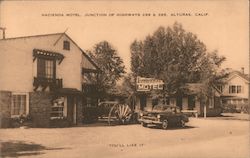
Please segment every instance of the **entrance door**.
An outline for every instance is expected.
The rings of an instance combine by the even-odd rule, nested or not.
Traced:
[[[188,96],[188,110],[194,110],[195,106],[195,98],[192,94],[191,96]]]
[[[182,96],[177,96],[176,99],[176,104],[182,111]]]
[[[144,110],[145,106],[146,108],[147,100],[147,96],[145,95],[141,95],[140,98],[140,110]]]
[[[72,96],[68,96],[67,99],[67,113],[68,119],[71,123],[72,124],[76,124],[76,97]]]

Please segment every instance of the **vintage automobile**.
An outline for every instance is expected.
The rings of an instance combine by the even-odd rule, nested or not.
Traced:
[[[139,121],[140,121],[142,126],[146,128],[148,124],[152,124],[162,128],[165,129],[172,125],[177,125],[183,127],[185,127],[185,122],[186,124],[189,120],[187,116],[180,111],[179,107],[175,106],[165,105],[157,105],[151,110],[153,111],[145,111],[141,113],[140,112],[140,116]]]

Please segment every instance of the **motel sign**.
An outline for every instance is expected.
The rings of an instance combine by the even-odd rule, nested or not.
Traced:
[[[163,88],[164,82],[162,80],[151,78],[137,77],[136,79],[136,83],[137,91],[144,91],[159,90],[163,90]]]

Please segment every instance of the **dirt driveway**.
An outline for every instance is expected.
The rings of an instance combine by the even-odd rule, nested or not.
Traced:
[[[167,130],[163,130],[154,128],[145,128],[138,125],[110,126],[105,126],[99,125],[95,126],[91,125],[86,127],[59,128],[41,129],[43,128],[23,129],[0,129],[1,149],[1,157],[32,157],[69,158],[113,158],[111,157],[120,158],[159,158],[202,158],[250,158],[249,121],[229,120],[197,119],[191,118],[187,128],[172,128]]]

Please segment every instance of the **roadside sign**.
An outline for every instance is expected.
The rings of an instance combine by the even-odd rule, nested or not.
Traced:
[[[136,79],[136,83],[137,91],[144,91],[159,90],[163,90],[163,88],[164,82],[161,80],[153,78],[137,77]]]

